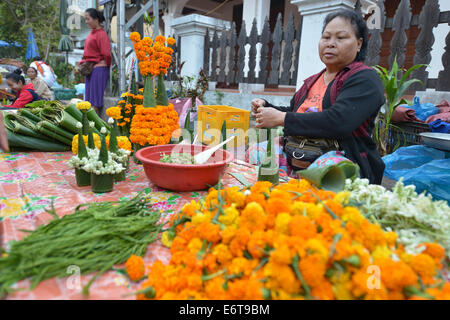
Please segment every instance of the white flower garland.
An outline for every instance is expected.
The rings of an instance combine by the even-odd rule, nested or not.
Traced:
[[[88,162],[88,158],[84,157],[81,159],[77,156],[79,155],[73,155],[68,162],[69,166],[74,169],[83,169],[83,168],[87,163]]]

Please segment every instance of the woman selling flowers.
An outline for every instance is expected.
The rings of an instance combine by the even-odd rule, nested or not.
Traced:
[[[252,113],[256,116],[258,128],[271,128],[284,125],[284,149],[289,164],[296,169],[305,169],[314,159],[306,162],[301,142],[295,149],[295,141],[303,141],[303,145],[314,145],[314,141],[328,141],[330,146],[335,146],[334,150],[345,151],[345,157],[360,165],[361,176],[368,179],[374,184],[380,184],[383,176],[384,166],[371,135],[374,127],[374,120],[381,107],[385,103],[383,84],[376,72],[363,64],[367,48],[367,26],[362,17],[352,11],[342,10],[328,15],[325,20],[322,36],[319,42],[319,55],[326,68],[317,74],[306,79],[304,84],[292,99],[289,107],[277,107],[262,99],[253,99],[252,104]],[[288,144],[294,148],[287,149]]]

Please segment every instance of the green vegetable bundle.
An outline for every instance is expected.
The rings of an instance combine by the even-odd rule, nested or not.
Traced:
[[[40,282],[53,277],[62,278],[68,276],[67,268],[73,265],[78,266],[83,274],[99,271],[83,289],[83,294],[89,294],[89,287],[98,276],[111,269],[115,265],[123,263],[133,254],[143,256],[148,245],[155,241],[163,226],[159,223],[160,217],[159,211],[152,211],[150,205],[150,199],[146,198],[140,193],[131,200],[120,202],[98,202],[79,205],[73,214],[58,218],[53,208],[47,211],[55,217],[49,224],[40,226],[27,237],[19,241],[13,242],[6,258],[0,258],[0,298],[14,291],[10,287],[15,283],[29,277],[31,281],[31,290]]]
[[[73,133],[75,135],[78,131],[76,125],[78,121],[69,114],[63,110],[51,108],[52,107],[44,107],[40,115],[42,120],[46,120]]]
[[[70,146],[51,141],[30,136],[21,135],[11,131],[7,129],[8,142],[10,147],[24,149],[22,148],[33,150],[38,150],[46,152],[59,152],[68,151],[72,148]]]

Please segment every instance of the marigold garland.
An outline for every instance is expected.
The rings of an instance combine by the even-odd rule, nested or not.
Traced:
[[[445,253],[439,244],[431,243],[423,244],[427,248],[419,255],[406,254],[401,246],[396,246],[397,235],[392,232],[384,232],[380,226],[371,223],[363,217],[357,208],[346,206],[347,194],[317,190],[305,180],[291,180],[290,182],[273,187],[269,182],[259,182],[244,192],[235,187],[220,191],[211,189],[204,200],[188,203],[171,220],[171,228],[162,235],[162,243],[170,247],[172,256],[168,266],[157,260],[148,269],[148,278],[143,284],[137,299],[425,299],[450,299],[450,283],[439,278]],[[379,277],[374,276],[374,272],[379,272]]]
[[[139,94],[134,94],[127,92],[120,96],[125,100],[120,100],[117,105],[106,109],[106,114],[110,117],[116,120],[120,136],[129,136],[131,125],[131,120],[135,114],[135,110],[137,105],[142,105],[143,101],[143,95]]]

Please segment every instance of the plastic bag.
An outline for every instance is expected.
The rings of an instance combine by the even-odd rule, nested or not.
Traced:
[[[76,95],[84,95],[85,93],[85,83],[79,83],[74,86],[76,90]]]
[[[405,185],[411,184],[416,186],[416,191],[419,193],[427,191],[434,197],[432,198],[450,201],[450,154],[433,148],[426,147],[422,145],[414,145],[416,146],[403,147],[398,149],[393,153],[384,157],[383,160],[386,165],[384,176],[394,180],[398,180],[403,176]]]
[[[415,114],[417,118],[423,121],[424,121],[429,117],[438,113],[439,110],[434,104],[430,103],[426,103],[422,104],[420,103],[420,99],[418,96],[414,97],[414,102],[412,106],[408,107],[411,108],[415,110]]]

